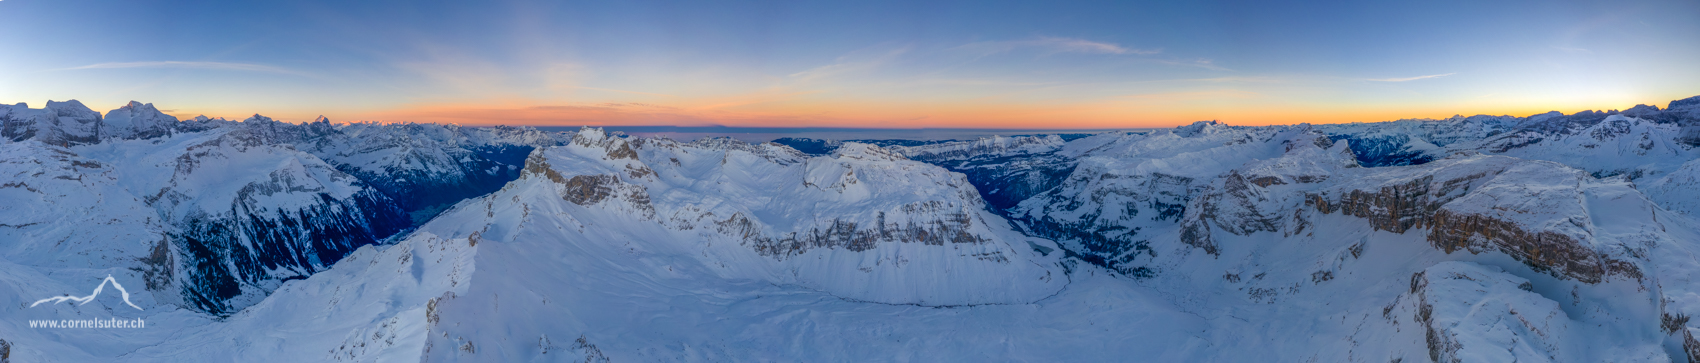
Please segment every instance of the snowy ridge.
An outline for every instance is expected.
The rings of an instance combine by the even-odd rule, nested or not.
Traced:
[[[1064,144],[1063,139],[1056,135],[1045,135],[1043,136],[1027,136],[1007,137],[997,136],[978,139],[966,142],[947,143],[913,146],[892,146],[893,150],[910,158],[920,160],[963,158],[1007,154],[1026,154],[1050,152]]]
[[[532,157],[521,180],[550,180],[564,201],[595,209],[573,215],[628,215],[667,230],[696,231],[696,238],[711,238],[705,243],[734,249],[704,249],[712,256],[737,262],[722,262],[725,276],[762,279],[817,288],[849,299],[929,305],[959,305],[1029,301],[1054,293],[1064,282],[1052,262],[1036,262],[1032,246],[1046,242],[1021,236],[984,210],[982,202],[962,177],[870,145],[847,143],[829,156],[809,158],[786,147],[770,144],[751,144],[729,139],[706,139],[688,144],[664,139],[629,140],[608,137],[598,129],[582,130],[569,145]],[[1004,288],[971,283],[969,276],[1009,276],[989,279]],[[1009,280],[1033,282],[1008,286]]]

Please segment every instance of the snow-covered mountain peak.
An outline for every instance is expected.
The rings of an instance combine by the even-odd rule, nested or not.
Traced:
[[[1172,132],[1183,137],[1192,137],[1200,135],[1211,134],[1223,131],[1229,127],[1215,120],[1209,120],[1207,121],[1198,121],[1188,125],[1176,127]]]
[[[875,145],[852,142],[845,142],[830,155],[835,158],[844,159],[851,159],[871,161],[888,161],[907,160],[909,159],[900,154]]]
[[[8,110],[0,113],[0,137],[16,141],[35,139],[48,144],[65,146],[95,143],[99,141],[102,116],[76,100],[63,101],[48,101],[44,109],[31,109],[21,102],[15,106],[0,106]]]
[[[974,158],[988,158],[1015,155],[1048,153],[1056,150],[1067,143],[1060,137],[1055,135],[1005,137],[996,135],[989,137],[983,137],[967,141],[947,142],[910,146],[891,146],[887,148],[909,158],[923,161]]]
[[[1687,112],[1692,115],[1696,112],[1700,112],[1700,95],[1683,99],[1671,101],[1668,105],[1666,111],[1673,112]]]
[[[605,145],[610,136],[603,128],[598,127],[584,126],[574,134],[571,140],[572,144],[583,146],[595,146],[599,147]]]
[[[176,130],[179,121],[176,117],[165,114],[157,109],[153,104],[131,101],[124,106],[110,111],[105,115],[100,134],[102,138],[135,139],[146,139],[170,135]]]
[[[98,117],[98,113],[94,111],[79,101],[74,99],[63,101],[47,101],[45,109],[50,111],[61,117],[70,117],[85,118]]]

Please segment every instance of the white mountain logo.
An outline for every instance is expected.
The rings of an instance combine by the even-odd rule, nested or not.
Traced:
[[[93,301],[103,290],[108,281],[121,293],[122,298],[126,304],[138,310],[144,310],[130,302],[129,297],[130,294],[109,274],[94,290],[89,296],[80,297],[67,295],[48,298],[39,300],[30,305],[32,308],[42,303],[51,302],[55,304],[69,300],[74,301],[78,301],[80,305],[86,304]]]

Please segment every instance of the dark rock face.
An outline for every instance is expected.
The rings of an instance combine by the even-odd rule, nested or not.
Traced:
[[[215,215],[197,214],[179,223],[181,231],[170,234],[175,251],[176,271],[169,274],[178,276],[184,300],[198,310],[222,316],[246,306],[231,300],[248,293],[269,291],[284,279],[305,277],[327,268],[359,247],[373,244],[408,227],[404,213],[381,194],[367,190],[345,199],[338,199],[323,192],[300,189],[292,192],[314,195],[319,201],[302,209],[280,210],[257,204],[254,198],[268,192],[285,192],[267,185],[250,184],[243,189],[229,211]],[[186,197],[181,195],[167,195],[173,199]]]
[[[646,188],[641,185],[623,182],[618,175],[576,175],[569,177],[560,174],[557,170],[553,169],[542,154],[545,149],[537,149],[526,159],[522,177],[529,178],[545,178],[561,186],[560,194],[563,200],[582,206],[590,206],[616,200],[626,202],[647,218],[654,218],[655,212]],[[654,173],[645,167],[641,169],[627,169],[637,177]]]
[[[1449,253],[1462,249],[1477,253],[1494,250],[1507,254],[1533,268],[1562,277],[1569,277],[1585,283],[1599,283],[1608,275],[1617,275],[1635,279],[1643,278],[1640,270],[1631,263],[1606,257],[1569,236],[1547,231],[1532,232],[1515,223],[1479,215],[1459,215],[1441,209],[1432,216],[1432,226],[1427,240],[1435,247]]]
[[[1374,229],[1403,234],[1414,229],[1427,229],[1427,239],[1434,248],[1449,253],[1464,250],[1474,253],[1493,251],[1504,253],[1539,271],[1544,271],[1561,278],[1569,278],[1588,283],[1599,283],[1609,274],[1641,279],[1641,272],[1630,263],[1605,257],[1570,236],[1548,231],[1536,231],[1517,223],[1483,215],[1455,212],[1444,208],[1445,204],[1459,197],[1475,182],[1493,176],[1485,172],[1437,182],[1432,174],[1401,183],[1382,187],[1375,191],[1349,190],[1337,201],[1330,201],[1324,196],[1312,194],[1306,196],[1305,204],[1324,214],[1338,213],[1366,219]]]
[[[1255,187],[1236,171],[1231,173],[1210,187],[1203,195],[1196,199],[1198,218],[1216,221],[1219,229],[1238,235],[1247,235],[1261,231],[1275,231],[1279,229],[1278,216],[1270,215],[1270,211],[1261,211],[1258,202],[1268,200],[1267,193],[1262,190],[1262,186]]]
[[[1427,296],[1429,280],[1426,275],[1426,271],[1420,271],[1412,275],[1411,280],[1410,293],[1417,297],[1416,302],[1418,310],[1414,320],[1425,328],[1425,341],[1431,361],[1441,362],[1443,357],[1449,357],[1461,347],[1457,342],[1446,339],[1450,336],[1437,333],[1433,319],[1433,305]],[[1454,360],[1448,358],[1448,362]]]
[[[614,186],[619,183],[618,177],[611,175],[576,175],[560,183],[564,186],[563,199],[578,205],[590,205],[598,203],[612,195],[615,191]]]
[[[1431,218],[1444,202],[1451,199],[1437,201],[1431,198],[1433,180],[1433,176],[1425,176],[1408,182],[1384,187],[1374,191],[1350,190],[1337,202],[1332,202],[1319,195],[1308,195],[1305,204],[1315,207],[1317,211],[1327,214],[1337,212],[1347,215],[1367,219],[1374,229],[1402,233],[1413,228],[1421,228],[1431,223]],[[1486,175],[1478,175],[1471,178],[1448,181],[1450,188],[1438,194],[1447,196],[1458,187]]]
[[[1154,272],[1147,267],[1134,265],[1134,261],[1143,255],[1154,253],[1147,238],[1139,227],[1126,227],[1124,222],[1138,219],[1161,223],[1178,223],[1188,214],[1193,194],[1200,192],[1192,190],[1194,178],[1158,173],[1146,175],[1105,175],[1095,176],[1077,175],[1069,177],[1058,186],[1041,193],[1042,197],[1059,203],[1041,206],[1041,210],[1009,216],[1011,220],[1024,227],[1023,231],[1032,235],[1053,240],[1078,242],[1081,248],[1077,251],[1068,251],[1070,255],[1092,264],[1107,268],[1132,276],[1151,276]],[[1081,196],[1067,195],[1075,190],[1088,188],[1095,178],[1102,180],[1115,179],[1132,179],[1131,188],[1100,188]],[[1119,208],[1111,211],[1100,209],[1086,210],[1079,218],[1070,220],[1055,218],[1049,214],[1058,211],[1072,213],[1088,208],[1086,201],[1092,201],[1105,208]],[[1127,199],[1132,202],[1124,205],[1102,205],[1102,201],[1113,198]],[[1119,217],[1104,217],[1106,212],[1117,213]]]
[[[1681,327],[1681,333],[1683,350],[1690,362],[1700,361],[1700,340],[1697,340],[1694,336],[1694,328]]]
[[[1247,235],[1261,231],[1280,231],[1279,216],[1260,210],[1258,203],[1269,198],[1261,188],[1278,183],[1285,184],[1278,179],[1258,179],[1270,184],[1255,185],[1236,171],[1229,174],[1211,185],[1199,197],[1194,199],[1187,215],[1181,222],[1181,242],[1203,250],[1210,255],[1220,255],[1220,250],[1211,235],[1213,228],[1237,235]]]
[[[886,212],[878,212],[874,226],[863,225],[840,218],[835,218],[823,228],[817,226],[803,232],[787,232],[778,237],[770,237],[753,221],[741,214],[736,214],[725,220],[714,222],[719,233],[741,238],[743,243],[755,249],[759,254],[782,259],[786,257],[795,256],[816,248],[840,248],[858,252],[872,249],[880,242],[918,243],[930,245],[943,245],[947,243],[983,244],[989,241],[971,232],[974,222],[972,216],[966,213],[942,213],[942,219],[919,221],[888,221]],[[937,214],[944,209],[942,203],[933,202],[907,205],[903,206],[905,214]],[[996,259],[1007,259],[1002,256],[995,256]]]

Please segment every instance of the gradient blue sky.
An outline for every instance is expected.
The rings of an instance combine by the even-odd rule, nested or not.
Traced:
[[[964,2],[862,1],[850,2],[234,1],[157,1],[5,0],[0,2],[0,33],[7,41],[0,55],[0,103],[77,99],[101,111],[132,100],[154,103],[176,115],[240,118],[257,113],[297,122],[322,114],[335,120],[424,121],[482,124],[576,125],[580,124],[891,127],[1072,128],[1161,127],[1210,118],[1241,125],[1363,121],[1485,113],[1523,115],[1550,110],[1616,109],[1700,95],[1700,1],[1467,1]]]

